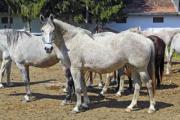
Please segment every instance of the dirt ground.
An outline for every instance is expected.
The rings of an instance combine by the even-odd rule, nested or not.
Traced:
[[[75,104],[75,103],[69,104],[71,105],[62,106],[61,103],[64,98],[64,94],[61,87],[60,88],[54,87],[56,88],[47,87],[47,84],[51,82],[65,82],[64,75],[61,68],[59,64],[52,67],[43,69],[31,67],[30,70],[31,83],[31,87],[33,94],[36,98],[33,102],[23,103],[21,100],[25,93],[24,84],[23,84],[19,70],[13,65],[11,78],[15,86],[8,88],[0,89],[0,120],[129,120],[133,119],[142,120],[180,120],[180,65],[173,65],[173,73],[169,76],[164,76],[162,87],[156,91],[156,96],[157,106],[156,104],[157,111],[152,114],[148,114],[147,112],[149,104],[149,98],[147,94],[147,90],[142,86],[138,103],[138,108],[134,111],[130,113],[125,113],[125,108],[129,105],[132,98],[132,93],[125,93],[122,97],[118,97],[114,95],[115,92],[112,87],[105,96],[105,98],[99,97],[98,94],[101,90],[96,87],[87,91],[90,98],[91,102],[89,106],[90,108],[89,110],[76,114],[72,114],[71,111]],[[169,83],[169,80],[172,80],[172,84]]]

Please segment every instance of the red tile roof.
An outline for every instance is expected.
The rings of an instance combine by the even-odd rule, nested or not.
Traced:
[[[130,0],[126,6],[125,10],[123,10],[127,13],[175,13],[177,12],[175,7],[172,1],[173,0]]]

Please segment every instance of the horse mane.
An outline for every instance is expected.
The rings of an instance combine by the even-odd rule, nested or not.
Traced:
[[[90,31],[86,29],[82,29],[84,28],[74,26],[60,20],[56,19],[55,20],[54,18],[53,23],[55,27],[59,26],[57,27],[61,28],[61,30],[65,30],[61,32],[67,32],[74,33],[83,32],[87,34],[87,35],[93,39],[93,33]]]
[[[5,35],[6,35],[7,38],[7,42],[8,46],[14,45],[13,46],[18,42],[18,41],[21,36],[22,38],[24,34],[25,35],[29,37],[33,37],[32,36],[29,32],[25,31],[20,31],[13,29],[4,29],[6,30],[2,30],[1,29],[0,34]]]

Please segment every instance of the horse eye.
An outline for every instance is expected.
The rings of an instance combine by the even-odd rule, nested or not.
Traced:
[[[44,31],[45,30],[41,30],[42,34]]]

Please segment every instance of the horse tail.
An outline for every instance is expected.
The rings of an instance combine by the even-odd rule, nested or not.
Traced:
[[[155,95],[156,85],[155,72],[155,51],[153,43],[151,46],[151,54],[150,59],[148,65],[148,72],[149,76],[152,81],[151,84],[152,82],[153,94],[154,95]]]

